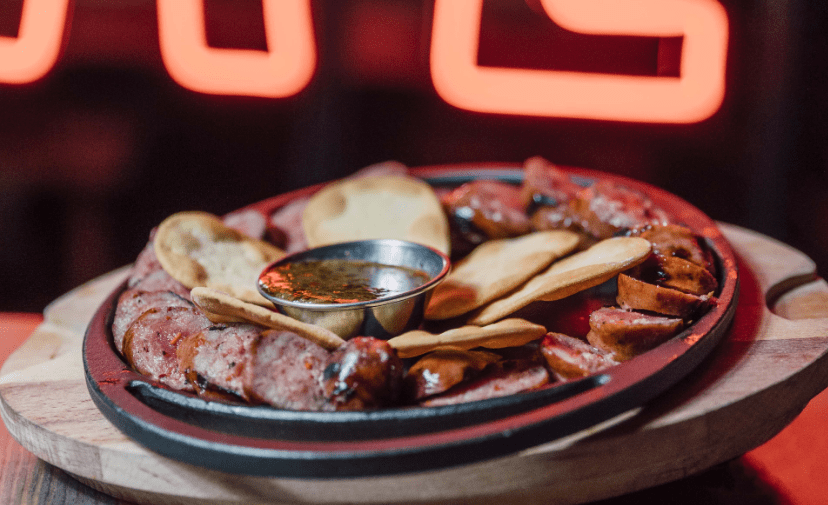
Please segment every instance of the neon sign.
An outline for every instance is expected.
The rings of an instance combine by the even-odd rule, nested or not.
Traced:
[[[0,81],[15,84],[26,84],[36,81],[46,75],[55,64],[59,56],[70,0],[25,0],[22,7],[22,13],[17,37],[0,36]]]
[[[729,28],[726,11],[717,0],[539,0],[545,13],[562,28],[584,34],[683,38],[679,76],[638,76],[603,73],[482,66],[477,63],[483,0],[435,0],[429,68],[435,89],[442,99],[458,108],[487,113],[658,123],[690,123],[704,120],[714,114],[723,103]],[[156,0],[161,56],[169,75],[183,87],[202,93],[280,98],[294,95],[306,87],[314,75],[317,60],[310,0],[261,0],[268,50],[215,48],[207,44],[204,0]],[[27,83],[41,78],[54,66],[59,54],[70,0],[24,0],[18,37],[0,37],[0,82]]]
[[[706,119],[718,110],[724,97],[726,56],[728,40],[728,20],[724,8],[716,0],[540,0],[545,12],[555,23],[568,30],[587,34],[630,35],[660,37],[684,36],[679,77],[628,76],[580,72],[483,67],[476,65],[483,0],[436,0],[430,57],[432,81],[439,95],[447,102],[457,107],[478,112],[656,123],[690,123]]]
[[[205,93],[255,96],[278,98],[290,96],[302,90],[310,81],[316,65],[316,55],[310,6],[310,0],[262,0],[268,50],[210,48],[206,41],[203,0],[157,0],[160,45],[162,57],[167,70],[176,82],[189,89]]]

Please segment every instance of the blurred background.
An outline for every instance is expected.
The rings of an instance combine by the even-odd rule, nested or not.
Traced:
[[[75,0],[60,59],[46,77],[29,84],[0,84],[0,311],[41,311],[48,302],[75,286],[132,261],[146,242],[151,227],[178,210],[201,209],[220,214],[285,191],[347,175],[371,163],[392,159],[413,166],[479,161],[518,162],[538,154],[556,163],[621,174],[656,184],[690,201],[713,218],[764,232],[809,254],[823,273],[828,263],[828,33],[828,4],[820,0],[723,0],[731,25],[723,107],[709,119],[689,126],[475,113],[451,106],[437,95],[428,72],[433,0],[317,0],[311,1],[318,57],[315,73],[308,86],[295,96],[279,99],[207,95],[186,89],[173,80],[162,62],[154,0]],[[669,55],[659,51],[659,38],[577,35],[555,25],[535,0],[484,0],[478,65],[485,66],[585,71],[637,75],[670,75]],[[267,49],[261,0],[204,0],[207,41],[216,48]],[[17,37],[24,0],[0,1],[0,36]]]

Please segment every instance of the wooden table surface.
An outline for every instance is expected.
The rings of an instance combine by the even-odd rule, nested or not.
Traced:
[[[25,504],[112,504],[125,503],[98,492],[80,483],[61,470],[37,458],[17,443],[11,436],[4,425],[0,422],[0,504],[8,505]],[[11,353],[20,346],[43,320],[43,316],[39,314],[19,313],[0,313],[0,364],[4,363]]]
[[[828,469],[828,434],[824,422],[828,413],[828,392],[823,392],[813,400],[791,424],[768,442],[738,458],[687,478],[617,498],[601,501],[601,505],[642,504],[653,503],[822,504],[828,494],[828,479],[824,478]],[[35,457],[16,442],[0,423],[0,504],[105,504],[126,503],[89,488],[61,470]],[[777,310],[783,312],[788,319],[828,318],[828,306],[824,286],[811,283],[795,290],[792,296],[785,295],[776,302]],[[42,316],[34,314],[0,313],[0,365],[25,341],[42,320]]]

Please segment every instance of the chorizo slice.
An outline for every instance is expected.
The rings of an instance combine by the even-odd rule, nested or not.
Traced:
[[[530,221],[532,229],[537,231],[556,230],[560,229],[573,231],[577,233],[582,233],[584,242],[594,240],[594,237],[584,234],[581,229],[577,224],[579,222],[578,217],[573,210],[568,204],[563,204],[556,206],[542,206],[536,209],[531,215]]]
[[[268,330],[263,333],[255,349],[255,358],[253,362],[252,380],[249,386],[250,395],[254,400],[264,402],[278,408],[297,410],[318,410],[322,407],[324,396],[321,379],[331,353],[320,346],[296,334],[286,331]]]
[[[559,207],[576,198],[578,194],[583,188],[572,181],[568,175],[559,169],[552,163],[540,156],[527,159],[524,163],[523,170],[524,179],[521,188],[521,199],[525,209],[530,209],[535,206],[550,207]]]
[[[260,211],[253,209],[241,209],[223,216],[222,220],[226,226],[234,229],[247,236],[259,239],[264,239],[266,234],[267,224],[267,219]]]
[[[578,219],[578,223],[585,232],[599,239],[611,237],[618,232],[651,224],[668,223],[670,219],[667,213],[658,207],[645,195],[609,180],[599,180],[589,187],[582,190],[578,197],[571,202],[571,207]]]
[[[664,225],[649,225],[635,230],[631,233],[646,239],[653,245],[653,254],[665,257],[677,257],[703,267],[714,276],[716,272],[712,253],[692,230],[683,226],[672,224]]]
[[[451,405],[467,402],[505,396],[542,387],[550,382],[550,376],[544,365],[534,360],[517,359],[501,361],[489,366],[480,377],[472,381],[463,383],[441,394],[425,399],[420,405],[428,407]]]
[[[152,240],[156,229],[153,229],[150,239],[138,255],[129,272],[127,283],[127,287],[135,287],[139,282],[150,274],[163,269],[155,254]]]
[[[325,398],[324,410],[360,410],[373,409],[393,405],[399,398],[402,388],[404,370],[402,360],[397,356],[396,352],[386,341],[370,337],[356,337],[347,341],[330,355],[323,373],[322,382]]]
[[[212,323],[197,309],[185,307],[166,307],[147,310],[130,325],[123,338],[123,353],[126,360],[137,371],[175,389],[192,391],[193,387],[180,366],[178,355],[178,348],[183,339],[198,333]]]
[[[310,197],[296,199],[277,210],[270,217],[265,235],[270,242],[283,249],[287,255],[288,254],[308,249],[307,240],[302,223],[302,216]]]
[[[613,307],[606,307],[594,311],[590,316],[590,330],[587,336],[587,340],[591,345],[608,353],[615,361],[625,361],[657,346],[671,338],[682,329],[684,324],[682,319],[645,314]]]
[[[530,220],[523,207],[520,188],[506,183],[492,180],[477,180],[462,185],[441,198],[443,207],[449,218],[449,226],[452,243],[452,251],[455,256],[467,255],[474,247],[487,240],[516,237],[528,233],[531,229]]]
[[[211,323],[199,332],[187,336],[177,349],[181,369],[198,393],[203,393],[211,389],[233,394],[247,401],[251,399],[247,385],[251,382],[253,353],[261,332],[261,328],[247,324],[218,325]]]
[[[139,254],[135,262],[131,268],[127,280],[127,287],[147,292],[162,291],[171,291],[184,298],[189,300],[189,289],[185,286],[173,278],[164,270],[155,253],[153,242],[151,239]]]
[[[212,325],[198,334],[192,335],[181,344],[178,350],[182,368],[199,393],[208,396],[214,391],[230,393],[236,397],[254,403],[265,403],[277,408],[297,410],[317,410],[321,407],[323,398],[320,379],[329,353],[319,346],[291,332],[268,330],[249,324]]]
[[[149,292],[156,291],[170,291],[175,293],[185,299],[190,300],[190,289],[185,286],[168,274],[165,270],[161,269],[153,272],[144,277],[135,284],[134,288],[140,290]]]
[[[643,262],[626,273],[632,277],[650,283],[678,290],[690,294],[699,295],[712,294],[718,287],[718,280],[704,267],[677,256],[665,256],[658,254],[653,254]]]
[[[595,347],[577,338],[559,333],[549,332],[540,342],[540,352],[545,359],[549,369],[558,380],[567,380],[585,377],[618,364],[607,351]]]
[[[689,318],[697,312],[711,303],[711,297],[707,295],[698,296],[667,287],[655,285],[632,277],[625,274],[619,274],[617,281],[617,293],[616,300],[621,308],[629,310],[638,310],[652,312],[663,315],[678,317],[684,319]]]
[[[119,297],[115,313],[113,317],[112,327],[113,341],[117,350],[122,353],[124,336],[129,326],[145,312],[151,309],[162,309],[168,307],[181,307],[194,308],[193,304],[181,295],[171,291],[155,291],[149,292],[133,288],[125,290]]]
[[[413,365],[409,369],[404,381],[405,396],[409,400],[419,400],[426,397],[441,393],[458,384],[476,376],[488,365],[500,360],[500,356],[492,352],[477,350],[442,349],[434,351],[422,357]]]

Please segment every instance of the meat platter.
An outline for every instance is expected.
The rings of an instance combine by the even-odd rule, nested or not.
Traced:
[[[378,410],[321,412],[289,410],[210,399],[175,390],[135,372],[113,346],[111,324],[116,302],[125,285],[116,290],[99,309],[88,328],[83,348],[87,385],[95,404],[114,425],[141,444],[156,452],[185,462],[232,473],[305,478],[350,477],[405,473],[465,464],[509,454],[583,430],[640,405],[663,392],[693,370],[714,347],[726,330],[735,311],[738,280],[735,258],[726,240],[708,217],[687,202],[657,188],[631,180],[589,170],[564,169],[572,179],[585,186],[598,179],[616,181],[641,192],[703,238],[716,257],[718,281],[717,303],[674,338],[632,359],[586,377],[518,394],[444,406],[387,408]],[[499,165],[413,168],[412,173],[437,188],[453,188],[470,181],[484,179],[519,184],[523,175],[519,167]],[[320,185],[271,198],[249,207],[267,216],[291,202],[319,191]],[[606,286],[599,286],[581,295],[580,301],[599,296]]]

